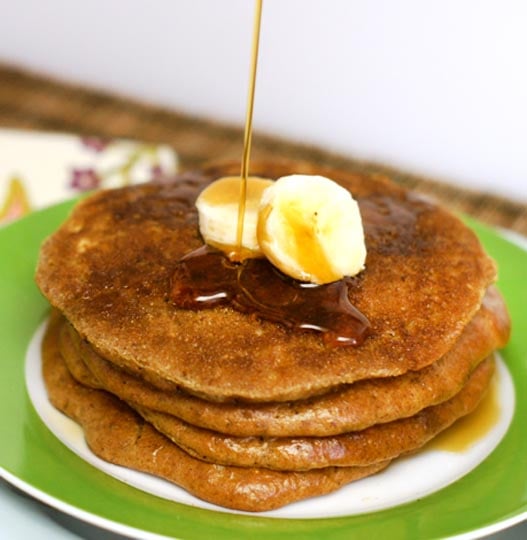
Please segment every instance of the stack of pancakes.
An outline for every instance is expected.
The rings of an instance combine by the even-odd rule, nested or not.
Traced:
[[[493,371],[493,351],[507,343],[510,325],[505,305],[493,284],[497,270],[472,232],[447,211],[400,188],[384,177],[321,169],[308,164],[260,163],[252,166],[252,174],[272,178],[294,173],[327,175],[350,190],[358,202],[362,214],[368,253],[365,270],[353,280],[348,290],[350,300],[371,322],[371,333],[359,347],[328,346],[317,332],[291,330],[283,325],[223,306],[200,310],[180,309],[170,299],[177,260],[202,244],[193,200],[209,181],[239,172],[237,163],[215,166],[169,181],[100,192],[80,202],[66,222],[43,244],[37,270],[37,283],[54,308],[43,346],[43,371],[51,402],[83,426],[89,447],[103,459],[166,478],[202,499],[230,508],[252,511],[273,509],[307,497],[324,494],[385,468],[393,459],[416,450],[477,406],[489,385]]]

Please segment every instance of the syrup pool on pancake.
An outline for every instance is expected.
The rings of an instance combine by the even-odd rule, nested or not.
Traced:
[[[322,332],[327,343],[340,346],[359,345],[366,337],[370,326],[368,320],[349,300],[348,287],[352,285],[352,277],[364,269],[366,250],[359,208],[348,191],[329,179],[314,175],[291,175],[275,180],[248,177],[247,184],[242,243],[238,248],[234,244],[237,238],[238,196],[242,179],[234,177],[220,178],[205,188],[196,199],[201,234],[206,244],[219,250],[202,247],[186,255],[181,259],[174,276],[171,299],[177,306],[189,309],[203,309],[225,304],[248,313],[254,312],[263,317],[296,329]],[[241,263],[226,261],[240,256],[244,259]]]

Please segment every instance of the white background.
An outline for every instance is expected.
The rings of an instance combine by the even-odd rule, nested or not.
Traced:
[[[503,194],[527,202],[527,1],[515,0],[265,0],[254,124],[255,129],[323,147],[353,157],[375,160],[468,187]],[[239,124],[244,121],[254,0],[15,0],[2,2],[0,25],[0,61],[5,61],[182,111]]]

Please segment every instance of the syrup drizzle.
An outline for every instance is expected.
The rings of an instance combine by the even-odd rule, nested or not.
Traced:
[[[476,442],[486,436],[489,431],[495,426],[499,419],[500,413],[499,390],[499,383],[498,374],[495,373],[488,390],[481,402],[474,411],[459,420],[452,426],[443,432],[429,443],[428,448],[452,452],[462,452],[467,450]]]
[[[261,21],[262,5],[263,0],[256,0],[254,20],[250,74],[245,126],[241,171],[240,175],[241,177],[238,212],[237,225],[236,245],[234,252],[229,256],[233,260],[243,260],[242,247],[242,243],[247,190],[247,180],[249,172],[249,163],[252,135],[252,120],[253,116],[257,66],[258,60],[259,41]]]

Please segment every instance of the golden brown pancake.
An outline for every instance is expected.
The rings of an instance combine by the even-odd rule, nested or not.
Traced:
[[[294,437],[272,438],[249,437],[239,438],[195,427],[172,416],[130,404],[147,421],[188,453],[198,458],[215,463],[245,467],[260,467],[278,470],[308,470],[333,466],[366,466],[395,459],[401,455],[416,451],[459,418],[468,414],[477,406],[486,390],[494,369],[494,360],[490,357],[476,368],[461,391],[449,400],[423,410],[414,416],[372,426],[364,430],[328,437]]]
[[[66,323],[61,336],[61,351],[70,371],[78,381],[89,386],[105,389],[124,400],[149,409],[170,414],[196,426],[240,437],[249,436],[325,436],[363,429],[371,425],[409,416],[428,406],[447,400],[461,389],[474,367],[491,352],[505,343],[508,336],[509,322],[505,305],[496,289],[492,286],[485,297],[481,308],[449,352],[434,364],[416,372],[410,372],[398,377],[361,381],[325,395],[297,402],[258,404],[240,404],[208,402],[185,393],[162,391],[117,368],[96,354],[88,343],[82,341],[72,327]]]
[[[59,346],[62,357],[70,373],[76,381],[85,386],[96,389],[105,389],[97,377],[87,366],[82,360],[78,354],[78,344],[74,343],[70,336],[71,327],[67,323],[62,315],[58,311],[54,311],[51,317],[57,320],[55,327],[58,334]]]
[[[463,383],[463,388],[448,400],[434,406],[429,406],[415,415],[372,426],[366,429],[329,437],[263,437],[257,436],[235,437],[192,425],[172,415],[152,410],[133,402],[128,402],[144,419],[188,453],[203,460],[221,464],[245,467],[260,467],[278,470],[305,470],[335,466],[364,466],[396,458],[400,455],[415,451],[459,418],[471,412],[479,402],[493,371],[493,362],[489,356]],[[67,350],[72,344],[70,340],[66,340],[66,356],[59,337],[59,351],[66,360],[66,366],[73,365],[72,375],[78,380],[87,382],[88,386],[103,387],[77,355],[75,362],[75,350]],[[418,372],[413,379],[415,386],[426,386],[432,382]],[[376,392],[369,386],[370,391],[379,403],[376,409],[386,406],[382,392]],[[399,389],[395,378],[384,381],[388,389],[392,383]],[[58,323],[55,329],[57,333],[65,329]],[[360,382],[355,385],[364,385],[368,382]],[[413,392],[406,386],[407,393]],[[61,332],[63,336],[70,333]]]
[[[317,333],[291,331],[282,325],[244,314],[227,307],[196,311],[178,309],[169,299],[171,277],[180,257],[201,245],[195,209],[188,201],[188,191],[196,188],[196,177],[167,184],[150,184],[97,193],[79,204],[65,224],[43,244],[36,275],[40,289],[102,357],[164,390],[181,389],[209,400],[284,401],[310,397],[361,379],[395,376],[433,364],[450,350],[479,308],[486,289],[495,278],[495,267],[472,232],[450,213],[403,190],[383,177],[334,171],[297,163],[254,165],[252,174],[275,177],[295,172],[328,175],[349,189],[358,201],[363,218],[368,252],[365,270],[355,280],[349,291],[350,301],[371,321],[371,334],[360,347],[327,347]],[[204,183],[232,171],[231,165],[203,171]]]
[[[179,258],[201,245],[193,199],[206,184],[219,176],[237,174],[237,165],[212,166],[198,174],[184,175],[173,182],[130,187],[96,194],[80,203],[62,227],[43,244],[36,275],[38,284],[59,314],[54,314],[43,344],[43,372],[51,402],[82,425],[89,447],[103,459],[169,479],[199,497],[226,507],[255,511],[276,508],[293,501],[325,493],[384,468],[393,459],[416,450],[477,405],[489,384],[494,364],[489,355],[508,341],[510,322],[502,298],[492,285],[496,269],[472,232],[447,211],[400,188],[383,177],[331,171],[308,165],[267,163],[253,166],[252,174],[276,178],[292,172],[329,176],[348,188],[357,199],[363,218],[368,252],[366,270],[350,281],[348,299],[371,321],[371,332],[363,343],[355,347],[330,347],[319,333],[299,331],[226,306],[196,311],[177,307],[170,296]]]
[[[334,491],[346,484],[382,470],[388,463],[381,463],[366,467],[334,467],[304,472],[284,472],[255,468],[241,468],[211,464],[195,458],[186,453],[132,411],[125,403],[104,391],[87,388],[76,382],[68,371],[57,346],[57,330],[52,321],[43,343],[43,374],[51,402],[60,410],[80,424],[83,428],[88,445],[95,454],[107,461],[164,478],[180,486],[203,500],[229,508],[254,512],[271,510],[292,502]]]

